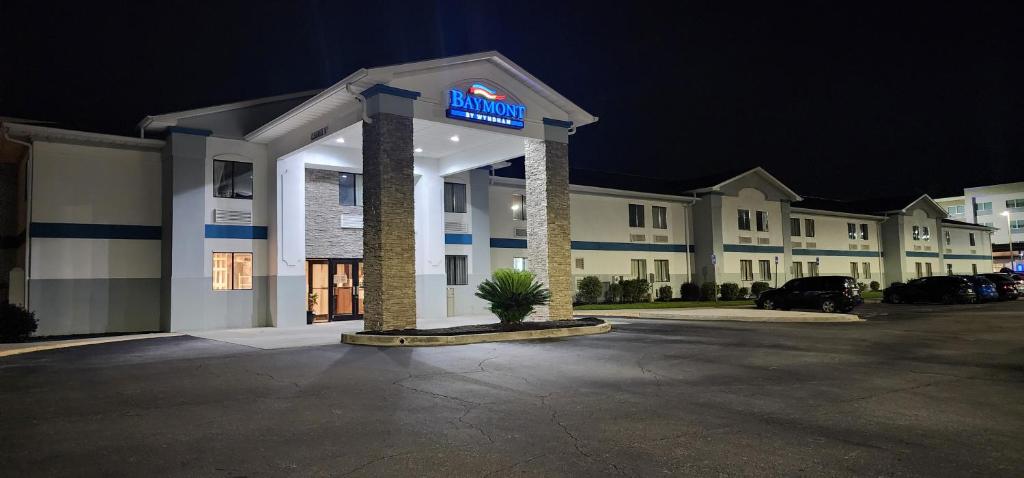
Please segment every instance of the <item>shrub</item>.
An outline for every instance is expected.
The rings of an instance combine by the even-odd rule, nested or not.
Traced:
[[[37,330],[38,322],[35,318],[33,312],[30,312],[18,306],[3,302],[0,306],[0,341],[5,342],[20,342],[25,340]]]
[[[490,302],[490,309],[499,319],[503,326],[512,326],[522,322],[533,310],[534,306],[547,304],[550,298],[550,291],[541,284],[534,280],[534,275],[527,271],[519,271],[511,269],[498,269],[493,274],[491,279],[485,280],[478,286],[478,290],[475,295],[484,300]]]
[[[860,292],[863,292],[867,290],[868,286],[866,283],[862,282],[858,282],[857,285],[858,288]]]
[[[869,285],[871,291],[878,291],[880,288],[880,283],[877,281],[871,281]]]
[[[700,290],[700,301],[707,301],[714,300],[717,295],[718,291],[718,287],[716,283],[712,282],[706,282],[701,285]]]
[[[722,300],[729,301],[735,300],[738,294],[739,286],[735,283],[728,282],[724,283],[720,286],[720,295]]]
[[[621,281],[622,289],[622,302],[627,303],[646,302],[650,300],[649,282],[645,279],[632,279]]]
[[[658,300],[665,301],[671,300],[673,295],[673,289],[671,285],[666,285],[658,288],[657,295]]]
[[[595,303],[600,300],[603,290],[603,286],[599,278],[595,276],[587,276],[580,280],[578,288],[578,297],[580,302],[586,304]]]
[[[740,287],[738,293],[738,297],[741,298],[748,298],[750,295],[749,289],[746,287]]]
[[[608,288],[606,292],[606,298],[607,302],[613,303],[617,303],[621,301],[623,292],[623,286],[619,283],[611,283]]]
[[[680,296],[682,300],[687,301],[695,301],[701,299],[701,287],[694,283],[690,282],[681,285],[680,290]]]
[[[756,282],[752,283],[751,288],[751,294],[756,297],[760,295],[763,292],[770,289],[769,283],[761,281]]]

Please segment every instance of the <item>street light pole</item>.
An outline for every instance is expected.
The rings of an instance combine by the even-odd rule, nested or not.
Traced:
[[[1010,267],[1012,271],[1016,271],[1015,263],[1013,246],[1012,235],[1012,228],[1010,216],[1010,211],[1005,211],[1000,214],[1005,216],[1007,221],[1008,246],[1008,250],[1011,262]]]

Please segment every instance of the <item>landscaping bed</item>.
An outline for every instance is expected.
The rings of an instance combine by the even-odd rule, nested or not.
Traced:
[[[545,330],[593,326],[601,325],[605,322],[596,318],[579,318],[581,319],[531,322],[524,322],[510,326],[506,326],[499,323],[482,324],[434,329],[409,329],[382,331],[359,331],[356,335],[394,336],[417,337],[437,337],[511,332]]]
[[[724,300],[716,301],[669,301],[626,303],[611,303],[578,305],[573,308],[578,311],[593,310],[641,309],[695,308],[736,307],[751,306],[755,305],[752,299],[726,301]]]

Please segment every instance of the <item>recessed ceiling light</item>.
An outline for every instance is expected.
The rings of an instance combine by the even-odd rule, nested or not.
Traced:
[[[335,141],[338,143],[345,143],[345,141],[343,137],[338,137]]]
[[[422,153],[423,151],[423,149],[421,148],[415,148],[414,151],[416,153]]]
[[[454,135],[449,138],[451,142],[459,142],[460,140],[459,136],[458,135]]]

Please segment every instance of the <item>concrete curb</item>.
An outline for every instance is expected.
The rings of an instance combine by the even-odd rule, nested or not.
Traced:
[[[602,334],[611,331],[611,325],[607,322],[598,325],[556,329],[503,332],[449,336],[407,336],[363,335],[352,333],[344,333],[341,337],[341,343],[360,345],[388,347],[445,346],[492,342],[514,341]]]
[[[0,357],[10,356],[34,352],[91,345],[137,340],[156,338],[180,336],[184,334],[176,333],[149,333],[143,334],[88,338],[86,339],[73,339],[49,342],[10,344],[5,344],[0,347]]]
[[[691,313],[683,314],[663,312],[638,311],[585,311],[587,317],[637,319],[650,319],[688,321],[727,321],[777,323],[839,323],[863,322],[865,321],[855,314],[797,313],[801,315],[781,315],[767,316],[745,315],[726,315],[711,313]]]

